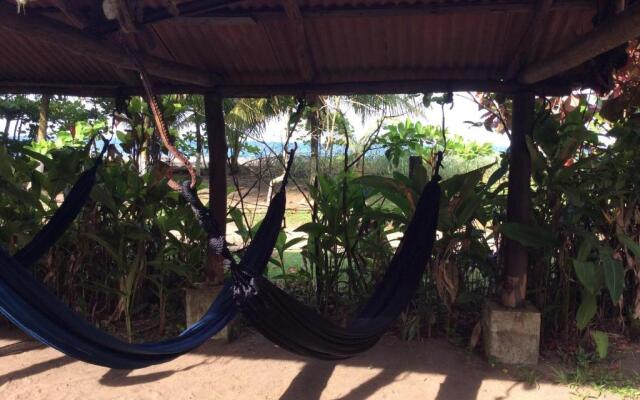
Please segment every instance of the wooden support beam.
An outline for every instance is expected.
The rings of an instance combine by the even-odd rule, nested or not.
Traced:
[[[470,91],[503,93],[507,94],[525,90],[532,91],[538,95],[561,96],[570,94],[572,89],[582,87],[569,85],[565,83],[559,84],[550,82],[526,86],[511,82],[479,80],[413,80],[373,81],[356,81],[332,83],[243,85],[232,83],[215,87],[215,92],[224,97],[256,98],[280,95],[305,96],[372,94],[399,94],[409,93]],[[112,96],[118,93],[130,95],[140,95],[145,93],[140,86],[126,86],[118,82],[96,82],[76,83],[25,81],[0,81],[0,93],[21,94],[40,94],[44,93],[83,96]],[[202,92],[202,86],[186,85],[155,85],[154,90],[159,94],[197,94]]]
[[[530,185],[531,177],[531,161],[526,142],[526,137],[532,134],[535,112],[535,95],[530,92],[522,92],[516,94],[513,99],[513,118],[509,156],[508,194],[507,201],[507,221],[526,225],[530,223],[531,203]],[[528,253],[525,246],[509,238],[503,237],[504,278],[501,296],[502,304],[507,307],[518,307],[522,305],[526,296],[528,261]]]
[[[519,13],[532,12],[531,0],[520,1],[500,2],[445,2],[431,2],[408,5],[374,6],[345,6],[339,5],[324,7],[301,7],[300,12],[303,19],[333,18],[354,18],[416,16],[485,13]],[[190,13],[189,11],[181,12],[181,16],[187,17],[194,15],[200,18],[218,18],[230,20],[234,18],[249,18],[254,21],[267,20],[282,20],[288,17],[277,11],[243,10],[231,8],[227,10],[222,9]],[[560,10],[569,9],[576,10],[595,9],[592,0],[556,0],[550,10]],[[162,17],[146,18],[144,23],[153,23],[165,20],[170,21],[170,16],[166,14]]]
[[[313,64],[304,26],[304,20],[297,0],[281,0],[290,25],[291,36],[299,69],[302,77],[305,82],[311,82],[315,75]]]
[[[77,28],[82,29],[86,28],[91,22],[83,15],[79,11],[74,3],[70,0],[53,0],[51,3],[63,13],[67,21],[72,25]]]
[[[506,2],[455,2],[451,3],[431,2],[408,5],[376,6],[343,6],[339,5],[326,7],[304,7],[300,9],[303,19],[309,19],[331,17],[349,18],[356,17],[380,17],[457,14],[489,13],[522,13],[531,11],[531,0],[513,0]],[[251,24],[259,20],[283,20],[288,17],[277,11],[245,10],[227,6],[240,0],[221,0],[213,2],[209,0],[195,0],[188,2],[181,3],[177,6],[180,17],[188,17],[209,18],[212,22],[219,18],[222,23],[247,23]],[[556,0],[550,10],[572,9],[576,11],[595,8],[592,0]],[[151,24],[165,21],[170,22],[174,16],[164,8],[154,8],[144,10],[144,18],[141,24]],[[117,24],[110,22],[90,28],[95,32],[103,34],[119,30]]]
[[[223,107],[222,98],[215,94],[209,94],[204,95],[205,119],[207,134],[209,158],[209,208],[214,219],[224,235],[226,231],[227,193],[226,173],[227,153],[227,148]],[[209,250],[206,274],[208,283],[217,284],[223,283],[224,271],[223,258],[214,254]]]
[[[510,80],[514,78],[522,65],[530,62],[531,55],[537,46],[546,26],[547,19],[554,0],[538,0],[536,4],[535,10],[528,27],[517,48],[516,52],[513,56],[505,74],[505,80]]]
[[[555,76],[580,65],[587,61],[620,45],[640,35],[640,4],[636,3],[625,11],[606,21],[590,32],[580,37],[576,43],[542,61],[533,64],[525,68],[520,74],[518,80],[524,84],[533,84]]]
[[[23,35],[27,38],[63,48],[80,56],[89,57],[124,69],[137,70],[136,65],[125,51],[106,42],[93,38],[78,30],[56,21],[37,15],[34,11],[24,15],[16,15],[15,9],[8,4],[0,4],[0,30],[6,30]],[[146,55],[139,55],[140,60],[144,63],[148,71],[152,75],[178,82],[201,86],[210,87],[216,83],[208,73],[194,68],[169,61]]]

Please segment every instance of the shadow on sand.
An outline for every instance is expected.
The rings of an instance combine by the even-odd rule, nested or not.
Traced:
[[[506,379],[504,375],[494,369],[489,368],[479,357],[454,347],[443,340],[430,340],[423,342],[402,342],[391,336],[385,337],[377,346],[365,353],[347,360],[335,361],[310,360],[287,352],[275,346],[257,334],[247,333],[240,339],[230,344],[212,340],[193,351],[208,358],[203,361],[183,368],[153,372],[131,375],[132,370],[107,370],[99,380],[100,384],[111,387],[120,387],[148,383],[164,379],[176,373],[182,373],[201,366],[217,362],[214,358],[225,357],[238,357],[257,360],[289,360],[305,364],[280,397],[281,400],[305,399],[310,400],[319,399],[327,386],[337,366],[357,367],[380,370],[377,374],[338,398],[342,400],[355,400],[371,398],[378,390],[396,381],[403,380],[408,373],[428,373],[440,375],[445,377],[440,385],[436,400],[475,399],[484,379]],[[62,356],[17,370],[0,376],[0,385],[10,381],[35,375],[76,362],[70,357]],[[496,400],[510,397],[507,391],[506,396],[496,397]]]

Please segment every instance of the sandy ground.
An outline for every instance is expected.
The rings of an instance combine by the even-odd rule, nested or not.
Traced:
[[[563,399],[582,398],[585,392],[546,382],[524,383],[513,377],[515,372],[490,367],[477,356],[454,347],[441,340],[429,340],[422,342],[402,342],[391,336],[386,337],[372,350],[355,358],[337,363],[304,359],[279,349],[257,334],[248,332],[231,344],[212,340],[191,353],[165,364],[134,371],[110,369],[86,364],[65,356],[51,348],[35,347],[33,342],[15,344],[26,338],[14,330],[3,330],[0,334],[0,400],[27,399],[33,400],[110,399],[289,399],[437,399],[441,400],[476,399],[498,400],[509,399]],[[617,398],[603,395],[602,399]]]

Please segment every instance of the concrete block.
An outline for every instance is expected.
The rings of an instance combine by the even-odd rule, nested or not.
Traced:
[[[209,286],[211,285],[197,285],[196,287],[186,289],[185,309],[186,313],[186,323],[188,328],[201,319],[203,315],[207,312],[213,302],[222,289],[224,285]],[[224,328],[216,335],[211,339],[222,340],[229,342],[237,338],[239,334],[239,325],[237,317]]]
[[[532,304],[528,303],[522,308],[515,309],[507,308],[493,301],[487,301],[483,307],[482,321],[484,348],[487,358],[503,364],[537,365],[539,352],[541,318],[540,313]]]

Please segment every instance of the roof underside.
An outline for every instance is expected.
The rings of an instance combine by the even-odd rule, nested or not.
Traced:
[[[14,18],[47,18],[124,51],[123,40],[137,48],[140,53],[187,67],[210,76],[211,84],[197,84],[155,76],[156,90],[164,92],[199,92],[211,90],[230,96],[300,93],[311,91],[339,94],[353,92],[405,92],[459,90],[487,90],[515,87],[517,71],[526,65],[548,58],[571,46],[581,36],[593,29],[592,19],[596,13],[596,2],[592,0],[556,0],[548,8],[540,26],[533,24],[540,1],[532,0],[495,1],[467,0],[278,0],[212,1],[178,0],[171,14],[167,0],[144,0],[137,14],[136,34],[120,34],[118,23],[105,19],[100,1],[58,0],[30,0],[24,14]],[[140,87],[134,71],[116,66],[87,53],[80,55],[77,50],[21,32],[5,29],[0,24],[0,91],[52,91],[81,94],[92,94],[139,91]],[[547,80],[537,88],[590,84],[585,68],[579,67]],[[0,6],[15,8],[15,2],[0,0]],[[63,14],[61,2],[69,8]]]

